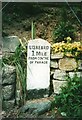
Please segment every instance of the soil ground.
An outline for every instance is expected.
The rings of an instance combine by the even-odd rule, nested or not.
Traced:
[[[2,18],[3,29],[2,30],[3,32],[3,36],[14,35],[12,36],[17,36],[21,39],[24,40],[25,37],[27,41],[31,39],[31,30],[32,20],[33,22],[35,27],[34,32],[35,33],[34,37],[37,38],[41,38],[46,40],[50,42],[51,44],[53,41],[53,32],[57,27],[57,25],[61,22],[62,12],[62,6],[63,8],[64,4],[57,4],[57,6],[55,2],[55,4],[37,4],[32,5],[34,4],[23,3],[21,4],[15,3],[11,3],[7,5],[3,11]],[[76,40],[81,40],[81,36],[82,32],[80,25],[75,17],[67,6],[66,7],[67,15],[70,22],[74,23],[75,28],[76,26],[77,31],[77,35]],[[77,8],[78,4],[75,4],[76,8]],[[78,13],[79,15],[79,12]]]
[[[5,118],[12,119],[23,118],[30,119],[28,118],[33,118],[33,120],[36,119],[34,120],[38,119],[37,120],[41,118],[43,120],[44,119],[45,120],[47,118],[51,120],[55,119],[53,120],[59,120],[61,117],[61,120],[63,120],[63,117],[59,114],[58,113],[56,108],[53,109],[48,111],[43,114],[37,116],[35,115],[29,114],[28,112],[24,112],[20,113],[19,110],[20,112],[20,107],[16,106],[11,110],[6,112],[5,111],[1,111],[3,112],[1,113],[3,117],[2,116],[3,120],[7,119]],[[35,102],[39,103],[43,101],[46,101],[51,100],[52,102],[53,98],[54,97],[49,97],[47,98],[43,98],[39,99],[29,100],[26,102],[30,103],[28,102],[37,103]]]

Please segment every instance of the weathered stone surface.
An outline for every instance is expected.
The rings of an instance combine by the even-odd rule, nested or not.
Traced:
[[[14,66],[4,65],[5,66],[1,69],[3,70],[2,75],[2,84],[12,84],[16,82],[16,70]]]
[[[81,70],[82,70],[82,60],[78,60],[78,69]]]
[[[37,101],[27,101],[27,102],[21,109],[20,107],[20,112],[26,112],[26,111],[31,114],[36,115],[40,115],[44,113],[49,110],[50,110],[52,102],[49,100],[41,100],[43,101],[39,100],[35,100]]]
[[[2,55],[0,55],[0,69],[2,65]]]
[[[37,90],[38,89],[28,90],[27,93],[27,99],[34,99],[47,97],[49,96],[49,88],[45,89],[43,89]]]
[[[50,72],[51,77],[54,73],[54,71],[52,69]]]
[[[2,52],[2,46],[3,44],[2,39],[0,39],[0,55]],[[1,33],[0,35],[2,36]]]
[[[72,78],[75,76],[76,73],[77,77],[82,77],[82,72],[69,72],[69,77]]]
[[[62,70],[55,70],[53,77],[55,79],[61,80],[65,80],[66,78],[66,72]]]
[[[19,39],[17,36],[7,36],[9,37],[4,37],[3,40],[3,47],[2,51],[5,52],[15,52],[16,49],[19,45],[20,44]]]
[[[3,116],[6,116],[6,111],[0,110],[0,120],[2,120]],[[2,107],[1,106],[1,108],[2,108]]]
[[[0,86],[2,83],[2,55],[0,55]]]
[[[64,59],[60,59],[59,62],[59,69],[67,71],[71,71],[76,69],[77,67],[77,63],[75,59],[73,58],[62,58]]]
[[[15,99],[7,101],[3,101],[2,105],[2,109],[6,111],[8,111],[12,109],[15,105]]]
[[[13,85],[7,85],[9,86],[4,86],[2,89],[2,95],[4,100],[8,100],[14,98],[15,96],[15,86]]]
[[[58,68],[58,64],[57,61],[52,61],[51,59],[50,66],[52,68]]]
[[[33,111],[33,113],[31,114],[39,115],[43,114],[48,111],[50,110],[51,106],[51,102],[50,101],[48,102],[43,102],[39,104],[37,109]]]
[[[64,54],[59,52],[58,53],[52,54],[51,55],[51,59],[58,59],[63,58]]]
[[[54,93],[59,94],[61,90],[61,87],[65,86],[67,82],[68,81],[63,81],[53,80],[53,83]]]

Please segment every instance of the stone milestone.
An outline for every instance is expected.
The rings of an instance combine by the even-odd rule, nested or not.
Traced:
[[[49,43],[46,41],[42,39],[33,39],[35,40],[30,40],[28,44],[27,57],[27,83],[28,97],[31,93],[31,97],[33,94],[33,97],[40,97],[41,94],[42,96],[42,97],[47,95],[47,90],[49,89],[50,81],[50,43]],[[37,96],[38,95],[40,96]]]

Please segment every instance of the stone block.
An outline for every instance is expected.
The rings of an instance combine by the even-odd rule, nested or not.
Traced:
[[[14,98],[15,96],[15,86],[13,85],[9,85],[7,86],[3,86],[2,89],[2,94],[3,100],[9,100]]]
[[[69,77],[72,78],[75,76],[76,73],[77,77],[82,77],[82,72],[69,72]]]
[[[52,69],[50,72],[50,76],[51,76],[55,73],[54,72]]]
[[[19,45],[20,44],[19,39],[17,36],[9,36],[7,37],[3,37],[3,47],[2,51],[5,52],[15,52],[16,49]]]
[[[4,65],[4,67],[2,69],[3,73],[2,71],[2,84],[12,84],[16,82],[16,70],[14,66]]]
[[[12,109],[13,109],[13,108],[15,105],[15,99],[7,101],[2,101],[2,109],[6,111],[8,111]]]
[[[53,80],[53,85],[54,93],[59,94],[61,90],[61,87],[66,86],[67,81],[63,81]]]
[[[69,71],[75,70],[77,67],[77,63],[75,59],[73,58],[62,58],[64,59],[60,59],[59,62],[59,68],[60,70]]]
[[[58,68],[58,64],[57,61],[52,61],[51,59],[50,66],[52,68]]]
[[[78,60],[78,70],[82,70],[82,60]]]
[[[2,83],[2,55],[0,55],[0,86]]]
[[[51,54],[51,59],[60,59],[64,57],[64,53],[62,53],[58,52],[58,53]]]
[[[2,65],[2,55],[0,53],[0,69]]]
[[[53,77],[55,79],[61,80],[65,80],[66,78],[66,72],[62,70],[55,70]]]
[[[31,99],[29,100],[34,99],[44,98],[49,96],[49,88],[47,89],[41,89],[37,90],[39,89],[28,90],[27,93],[27,98],[28,100]]]
[[[51,109],[52,101],[48,100],[48,98],[46,99],[41,98],[43,99],[31,100],[26,102],[26,104],[19,109],[20,113],[25,113],[25,112],[29,113],[33,115],[36,115],[37,116],[45,113]]]

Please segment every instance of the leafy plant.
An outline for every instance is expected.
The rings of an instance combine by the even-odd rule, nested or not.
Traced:
[[[15,52],[15,56],[14,63],[16,68],[17,78],[17,90],[21,91],[20,92],[20,100],[22,104],[24,104],[26,99],[26,58],[27,60],[26,55],[26,50],[24,46],[24,48],[21,46],[17,48]]]
[[[18,90],[19,90],[20,94],[19,98],[20,96],[20,101],[21,105],[25,103],[26,97],[26,68],[27,64],[26,66],[27,62],[27,51],[25,46],[19,38],[21,44],[17,47],[14,54],[12,55],[8,55],[3,57],[3,66],[4,64],[4,63],[10,65],[14,65],[16,68],[17,79],[16,80],[16,95]]]
[[[70,19],[70,13],[69,15],[70,11],[68,9],[66,4],[64,4],[64,5],[61,9],[61,13],[60,11],[61,14],[60,21],[56,27],[55,29],[54,27],[53,34],[53,41],[56,42],[60,42],[65,40],[65,42],[68,42],[64,39],[68,37],[72,38],[73,41],[76,36],[76,32],[77,30],[74,26],[72,19],[73,15],[72,17],[72,14]],[[71,22],[70,20],[71,18]]]
[[[53,34],[53,38],[54,42],[59,42],[64,41],[64,39],[68,37],[72,38],[73,41],[74,39],[76,34],[75,33],[76,31],[73,25],[71,25],[71,23],[69,21],[65,22],[61,21],[57,27],[56,28],[55,30],[54,28]],[[66,42],[67,42],[67,41],[66,40]]]
[[[57,107],[61,114],[62,112],[65,113],[67,118],[72,118],[72,119],[73,120],[73,118],[77,118],[77,119],[78,120],[78,118],[82,118],[81,117],[82,105],[82,80],[81,82],[82,78],[81,77],[77,77],[77,76],[76,74],[73,78],[69,78],[69,76],[67,80],[67,85],[63,87],[61,87],[61,93],[59,95],[55,96],[55,98],[54,103],[56,107]]]
[[[32,20],[31,31],[31,39],[35,39],[35,25]]]
[[[26,47],[22,41],[23,40],[19,39],[20,43],[20,44],[15,51],[16,52],[12,55],[9,55],[5,57],[3,57],[3,65],[4,63],[10,65],[14,65],[16,68],[17,79],[16,81],[17,83],[16,88],[17,90],[16,91],[18,98],[19,96],[19,100],[21,104],[21,105],[25,103],[26,99],[26,75],[27,71],[26,73],[27,59],[27,51]],[[34,39],[35,35],[35,28],[33,22],[32,23],[32,29],[31,33],[32,35],[32,39]],[[24,39],[27,44],[27,41],[24,37]]]

